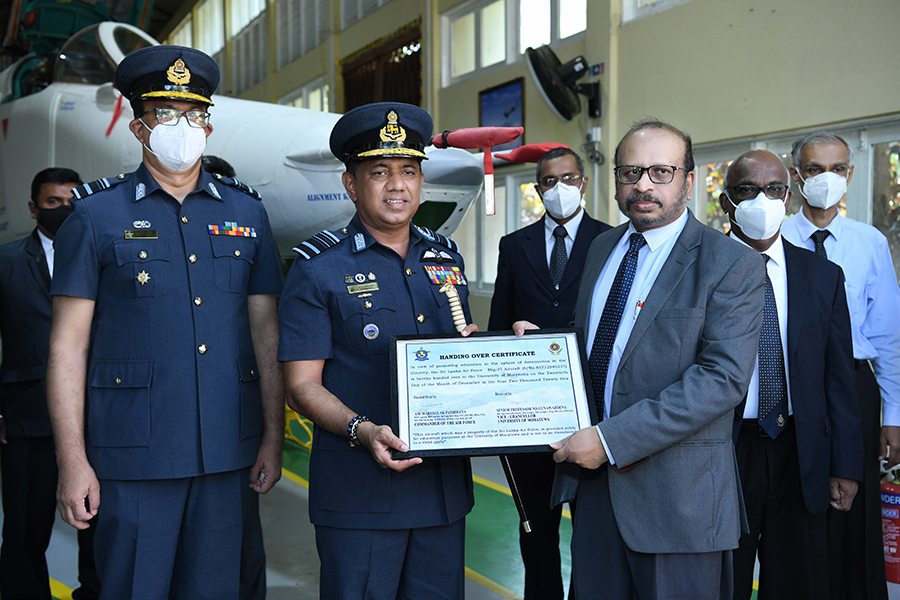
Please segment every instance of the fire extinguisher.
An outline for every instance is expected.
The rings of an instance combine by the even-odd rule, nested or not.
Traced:
[[[883,542],[886,577],[888,582],[900,583],[900,477],[895,470],[893,476],[893,481],[881,483],[882,510]]]

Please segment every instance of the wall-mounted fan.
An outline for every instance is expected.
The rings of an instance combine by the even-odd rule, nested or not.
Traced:
[[[588,97],[588,113],[590,117],[597,118],[601,116],[600,95],[600,83],[575,84],[577,80],[588,74],[588,64],[584,57],[579,56],[566,63],[562,64],[554,52],[547,45],[535,49],[530,47],[526,49],[526,64],[531,75],[542,96],[552,111],[563,121],[569,121],[581,111],[581,104],[578,94]]]

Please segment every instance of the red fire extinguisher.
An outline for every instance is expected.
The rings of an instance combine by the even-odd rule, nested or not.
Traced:
[[[894,470],[892,482],[885,482],[881,484],[884,559],[887,581],[900,584],[900,479]]]

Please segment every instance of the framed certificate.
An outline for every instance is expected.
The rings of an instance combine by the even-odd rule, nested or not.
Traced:
[[[462,455],[489,455],[551,451],[550,444],[596,422],[595,409],[590,386],[585,384],[585,356],[580,332],[573,330],[533,330],[520,337],[504,332],[477,333],[465,338],[452,334],[427,337],[397,336],[391,339],[393,431],[411,447],[408,453],[394,452],[395,458]]]

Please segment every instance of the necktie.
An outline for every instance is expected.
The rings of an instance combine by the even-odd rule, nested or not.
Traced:
[[[633,233],[630,238],[630,246],[619,267],[609,293],[597,328],[588,363],[592,382],[595,403],[597,408],[598,420],[602,421],[604,413],[604,393],[611,354],[623,312],[634,278],[640,249],[647,242],[640,233]]]
[[[815,252],[820,256],[827,259],[827,253],[824,244],[825,239],[831,234],[828,230],[818,230],[812,234],[815,245]]]
[[[766,273],[765,288],[765,301],[763,325],[760,336],[758,361],[759,375],[759,397],[758,418],[759,424],[768,435],[774,439],[780,434],[787,422],[788,408],[783,349],[778,318],[777,308],[771,281]],[[767,264],[771,257],[763,255]]]
[[[565,243],[565,239],[567,232],[563,226],[559,225],[553,231],[555,241],[550,260],[550,270],[551,280],[557,291],[566,266],[567,259],[567,255]]]

